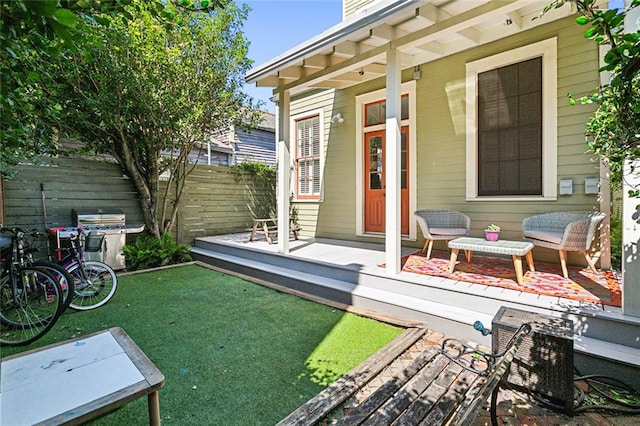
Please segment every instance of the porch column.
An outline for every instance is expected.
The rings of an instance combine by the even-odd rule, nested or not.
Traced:
[[[401,269],[401,186],[400,182],[401,162],[401,130],[400,126],[401,106],[400,98],[401,94],[401,75],[400,52],[393,48],[387,51],[386,80],[386,105],[385,178],[385,197],[385,213],[386,217],[385,228],[385,242],[386,270],[388,275],[397,275]]]
[[[289,254],[289,235],[290,231],[289,222],[290,171],[290,131],[289,127],[290,115],[290,96],[288,91],[283,91],[279,93],[279,100],[277,108],[278,112],[278,131],[276,137],[278,141],[277,154],[277,209],[278,229],[277,240],[278,252],[282,254]]]
[[[622,302],[622,311],[624,315],[640,317],[640,210],[635,209],[640,202],[637,198],[629,198],[629,190],[637,190],[640,186],[640,176],[639,172],[640,162],[633,164],[628,162],[624,165],[623,178],[622,242],[622,273],[623,277]],[[638,23],[640,22],[640,6],[628,11],[625,21],[625,32],[630,33],[639,31]],[[625,5],[630,4],[629,0],[625,0]],[[635,170],[631,167],[635,166]]]
[[[640,317],[640,212],[635,208],[639,203],[638,198],[633,198],[628,195],[629,190],[640,188],[640,176],[637,171],[631,171],[631,163],[628,162],[625,166],[623,185],[622,236],[622,279],[623,283],[622,298],[622,309],[623,315],[628,316]]]

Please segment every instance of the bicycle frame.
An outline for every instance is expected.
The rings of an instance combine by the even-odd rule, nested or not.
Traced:
[[[69,239],[71,247],[66,249],[57,249],[61,251],[64,250],[69,252],[55,262],[67,269],[77,264],[79,265],[78,269],[80,274],[81,282],[81,286],[89,281],[89,279],[84,268],[83,263],[85,260],[84,255],[84,251],[82,247],[82,242],[85,236],[85,232],[81,227],[77,227],[77,233],[72,233],[69,235]]]

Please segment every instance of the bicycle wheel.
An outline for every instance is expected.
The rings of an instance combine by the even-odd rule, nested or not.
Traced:
[[[74,294],[74,278],[62,266],[56,263],[45,260],[36,260],[31,262],[31,265],[38,268],[42,268],[50,272],[60,283],[63,293],[64,305],[64,309],[68,308],[72,301]]]
[[[0,281],[0,346],[15,346],[29,344],[41,337],[51,329],[62,311],[64,302],[61,288],[59,283],[52,274],[38,268],[26,267],[19,270],[15,277],[15,285],[11,279],[11,274],[6,274]]]
[[[85,260],[81,264],[75,263],[66,269],[74,277],[74,296],[69,308],[76,310],[88,310],[100,307],[108,302],[115,294],[117,287],[117,278],[114,270],[108,265],[102,262],[90,260]]]

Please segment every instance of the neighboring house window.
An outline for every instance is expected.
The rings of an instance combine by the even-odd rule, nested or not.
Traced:
[[[295,160],[296,168],[297,198],[302,199],[319,199],[320,197],[320,132],[320,118],[318,114],[307,118],[295,120],[296,138],[296,145]]]
[[[556,39],[551,39],[467,64],[467,199],[542,198],[556,199],[557,134],[557,72]]]

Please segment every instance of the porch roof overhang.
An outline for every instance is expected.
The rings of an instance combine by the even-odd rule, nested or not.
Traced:
[[[391,0],[374,3],[333,27],[289,50],[267,62],[252,69],[245,76],[246,81],[260,87],[274,87],[274,94],[288,90],[292,96],[313,89],[342,89],[384,76],[386,72],[386,52],[390,49],[399,49],[402,70],[411,68],[506,37],[572,14],[574,10],[568,5],[552,10],[540,19],[535,19],[549,2],[545,0]]]

